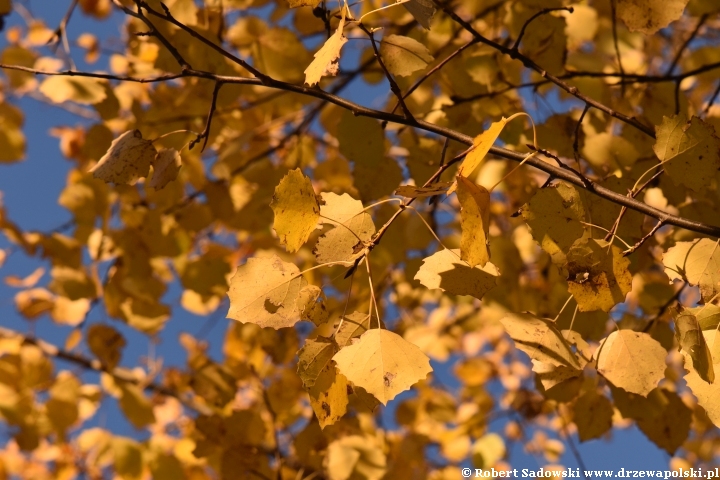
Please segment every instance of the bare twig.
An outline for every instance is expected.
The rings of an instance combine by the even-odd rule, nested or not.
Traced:
[[[639,248],[660,229],[665,224],[661,221],[658,221],[654,227],[653,227],[649,233],[644,236],[630,248],[623,252],[623,256],[627,256],[635,252]]]
[[[671,75],[676,67],[683,53],[689,45],[697,35],[700,29],[704,24],[708,18],[709,14],[706,13],[701,16],[695,28],[687,39],[683,43],[676,53],[665,74],[667,76]]]
[[[202,148],[201,152],[205,150],[209,137],[212,120],[216,109],[217,98],[220,90],[223,84],[221,81],[216,81],[213,91],[211,105],[207,118],[205,127],[202,133],[196,137],[189,145],[189,149],[191,149],[202,139],[204,139]]]
[[[559,7],[555,8],[544,8],[532,15],[523,25],[520,32],[511,49],[511,50],[518,51],[519,46],[528,26],[536,19],[541,16],[545,15],[554,11],[567,11],[573,14],[574,10],[573,7]]]

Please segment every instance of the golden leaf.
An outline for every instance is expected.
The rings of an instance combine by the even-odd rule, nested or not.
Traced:
[[[90,171],[94,178],[99,178],[107,183],[126,184],[133,185],[141,178],[147,177],[150,166],[154,160],[157,153],[151,141],[143,139],[140,130],[131,130],[126,132],[113,141],[107,152]]]
[[[421,284],[431,289],[439,289],[455,295],[471,295],[479,299],[488,291],[496,285],[500,272],[490,261],[483,267],[471,267],[460,258],[460,251],[446,249],[438,252],[427,258],[423,259],[423,264],[413,279],[419,280]]]
[[[646,396],[654,389],[659,381],[663,378],[666,366],[665,359],[667,352],[660,344],[647,333],[637,332],[626,330],[620,330],[612,333],[602,341],[595,355],[598,372],[616,387],[620,387],[628,392]]]
[[[320,215],[320,207],[312,186],[310,179],[303,175],[299,168],[288,172],[276,188],[270,205],[274,213],[274,221],[273,226],[282,244],[286,245],[288,252],[296,251],[301,247],[316,228]]]
[[[478,265],[484,267],[489,261],[488,241],[490,193],[483,187],[475,184],[466,178],[458,175],[456,179],[457,183],[457,195],[461,208],[461,227],[462,233],[460,247],[461,259],[467,262],[470,267]]]
[[[312,86],[318,83],[323,76],[334,76],[338,74],[340,52],[347,39],[343,34],[343,30],[345,21],[345,14],[346,10],[342,8],[342,17],[334,34],[328,38],[321,48],[315,54],[313,60],[304,72],[305,74],[305,83]],[[300,5],[293,5],[291,0],[291,8],[307,4],[304,0],[299,1],[294,1]]]

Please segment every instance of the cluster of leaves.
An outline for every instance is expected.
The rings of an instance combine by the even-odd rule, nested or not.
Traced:
[[[720,386],[713,370],[720,361],[720,226],[720,154],[718,93],[720,7],[715,0],[429,0],[342,2],[315,0],[78,0],[55,30],[18,3],[0,0],[0,16],[15,11],[24,22],[4,26],[8,45],[0,54],[0,163],[24,159],[23,112],[13,103],[25,95],[78,115],[82,123],[52,130],[71,165],[58,203],[70,212],[73,222],[53,232],[23,231],[12,219],[12,205],[0,208],[0,228],[8,242],[0,254],[39,257],[50,265],[50,281],[42,284],[43,268],[24,278],[6,274],[5,284],[18,289],[13,305],[41,337],[44,318],[68,329],[62,346],[24,332],[0,328],[0,417],[12,432],[0,449],[0,477],[101,478],[110,470],[122,478],[327,478],[331,479],[458,478],[457,465],[508,468],[508,445],[518,441],[556,470],[566,442],[596,440],[634,422],[653,443],[674,456],[672,466],[714,466],[720,438]],[[131,369],[120,367],[130,328],[156,341],[181,309],[203,318],[228,313],[224,344],[211,346],[187,333],[178,338],[188,363],[163,368],[160,358]],[[122,22],[122,43],[87,33],[70,39],[67,28],[75,8],[101,22]],[[131,438],[88,424],[106,399],[113,398],[129,423],[149,434]],[[367,108],[342,97],[357,84],[385,85],[390,88],[383,108]],[[432,371],[431,362],[451,363],[456,389]],[[384,405],[409,390],[398,402],[393,425],[382,424]],[[166,298],[169,285],[179,285],[183,294],[175,306]]]

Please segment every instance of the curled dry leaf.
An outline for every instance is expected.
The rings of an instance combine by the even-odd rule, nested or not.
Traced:
[[[357,342],[342,349],[333,357],[340,371],[352,383],[363,388],[385,405],[396,396],[427,376],[432,370],[428,357],[416,346],[394,333],[384,329],[372,329],[362,334]]]
[[[342,47],[347,42],[347,38],[343,34],[345,19],[345,9],[343,9],[343,15],[335,32],[315,54],[313,60],[304,72],[305,74],[305,83],[312,86],[318,83],[323,76],[333,76],[337,74],[339,67],[338,61]]]
[[[153,176],[149,183],[149,187],[159,190],[164,188],[168,184],[176,179],[182,165],[180,156],[177,150],[171,148],[161,150],[157,153],[153,163]]]
[[[90,171],[94,177],[109,183],[134,185],[141,178],[147,177],[151,165],[154,161],[157,152],[151,141],[143,139],[140,130],[131,130],[124,133],[112,142],[108,151]]]
[[[715,378],[712,355],[704,336],[699,322],[696,316],[684,308],[675,315],[675,334],[679,345],[683,351],[692,361],[692,367],[702,379],[709,383],[713,383]]]

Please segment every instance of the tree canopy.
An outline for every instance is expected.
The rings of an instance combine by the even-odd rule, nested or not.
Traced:
[[[720,446],[720,384],[713,369],[720,361],[720,104],[720,3],[711,0],[297,0],[67,0],[67,14],[53,25],[26,1],[0,0],[5,45],[0,53],[0,163],[26,162],[26,131],[20,100],[29,97],[76,116],[76,122],[51,130],[69,163],[59,202],[73,220],[51,231],[23,230],[9,205],[0,204],[0,264],[15,256],[40,260],[46,266],[24,276],[0,272],[15,296],[8,304],[27,320],[24,330],[0,326],[0,419],[7,434],[0,444],[0,478],[245,479],[457,479],[461,467],[511,469],[513,443],[540,457],[546,469],[561,470],[562,452],[632,424],[671,457],[669,468],[715,467]],[[129,332],[141,332],[150,344],[168,341],[187,354],[184,364],[165,364],[160,357],[126,360]],[[172,338],[163,329],[186,311],[201,324],[227,317],[222,345],[188,332]],[[127,436],[92,422],[99,407],[110,401],[138,434]],[[102,35],[76,31],[93,22],[106,26]],[[43,336],[44,324],[60,327],[65,338]],[[389,423],[383,414],[390,404],[396,411]]]

